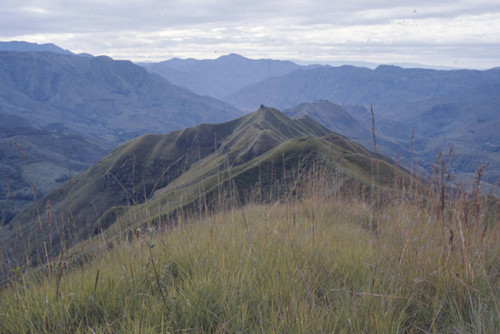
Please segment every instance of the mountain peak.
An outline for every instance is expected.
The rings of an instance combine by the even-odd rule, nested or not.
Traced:
[[[249,114],[248,115],[248,120],[251,120],[251,122],[260,123],[264,122],[268,122],[272,123],[276,121],[287,121],[289,118],[279,110],[274,108],[261,105],[257,110]]]
[[[32,43],[24,41],[9,41],[7,42],[0,42],[0,51],[6,51],[29,52],[48,52],[62,54],[70,55],[74,53],[67,50],[61,48],[54,44],[50,43],[46,44],[42,44]]]
[[[249,59],[241,55],[234,53],[230,53],[230,54],[219,57],[219,59],[221,58],[225,58],[242,59]]]
[[[255,111],[255,113],[273,114],[283,114],[277,109],[272,107],[268,107],[262,104],[261,104],[258,110]]]
[[[377,66],[375,69],[375,71],[404,71],[404,69],[402,67],[390,64],[384,64]]]

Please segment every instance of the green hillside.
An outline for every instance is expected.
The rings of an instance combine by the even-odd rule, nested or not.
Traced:
[[[294,120],[275,109],[262,106],[259,110],[228,123],[204,124],[163,135],[144,135],[119,147],[95,165],[16,216],[12,223],[0,229],[2,284],[0,288],[0,333],[108,333],[121,332],[162,333],[179,332],[206,333],[273,332],[363,333],[424,332],[493,333],[499,331],[500,203],[495,197],[481,195],[479,180],[472,188],[446,189],[454,181],[444,159],[437,162],[435,176],[429,183],[410,176],[385,157],[376,155],[345,137],[331,132],[307,116]]]
[[[358,182],[336,169],[322,168],[316,155],[298,175],[291,173],[287,181],[277,183],[285,188],[284,195],[273,197],[269,191],[280,187],[256,190],[254,195],[270,199],[267,203],[256,197],[242,206],[224,206],[225,201],[239,198],[223,197],[212,210],[198,214],[194,209],[172,216],[155,226],[152,216],[147,224],[128,232],[124,222],[141,220],[140,214],[157,209],[156,198],[142,206],[130,207],[108,231],[73,248],[68,248],[44,266],[35,270],[15,269],[0,293],[0,333],[176,333],[251,333],[255,332],[300,333],[414,333],[423,332],[450,333],[495,333],[499,331],[500,315],[498,311],[500,262],[499,202],[478,193],[453,192],[441,200],[439,187],[407,187],[405,183],[397,183],[398,175],[391,175],[391,196],[377,204],[373,196],[357,191]],[[329,150],[337,159],[346,154],[366,156],[363,149],[342,137],[331,135],[325,138],[293,138],[259,157],[261,167],[274,155],[275,163],[294,152],[316,152],[323,156]],[[231,172],[235,192],[244,185],[239,176],[251,171],[253,167],[240,165]],[[74,259],[74,255],[83,252],[86,257]],[[328,158],[323,163],[342,161]]]
[[[113,226],[127,229],[152,221],[159,222],[185,209],[203,206],[205,211],[221,203],[212,204],[223,195],[243,204],[255,188],[266,189],[270,198],[283,195],[284,189],[272,191],[281,183],[285,184],[298,175],[303,168],[314,162],[332,170],[336,169],[361,183],[370,184],[374,163],[372,154],[344,137],[334,134],[311,119],[292,120],[277,110],[262,106],[259,110],[231,122],[216,124],[204,124],[163,135],[144,135],[119,147],[99,162],[22,212],[0,231],[0,239],[3,254],[14,259],[27,258],[35,263],[44,262],[45,252],[43,245],[50,245],[50,252],[57,254],[60,249],[73,246]],[[380,181],[385,182],[392,178],[395,169],[383,160],[380,166]],[[117,225],[120,216],[134,219],[123,220]],[[129,214],[133,208],[134,214]]]

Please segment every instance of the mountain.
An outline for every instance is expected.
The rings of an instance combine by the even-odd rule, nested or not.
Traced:
[[[277,110],[262,106],[259,110],[227,123],[204,124],[163,135],[145,135],[122,145],[96,164],[17,215],[12,222],[0,230],[0,243],[5,258],[18,258],[19,254],[27,254],[32,261],[43,258],[41,251],[44,243],[56,252],[62,244],[73,246],[93,236],[111,229],[111,235],[118,233],[117,227],[123,232],[147,222],[163,221],[187,208],[203,204],[206,211],[216,199],[225,201],[236,196],[236,201],[243,201],[255,187],[269,188],[314,162],[333,168],[361,182],[370,183],[372,154],[359,145],[342,136],[334,134],[308,117],[293,120]],[[394,171],[389,163],[381,161],[381,174],[386,180]]]
[[[353,106],[359,106],[351,111],[359,112],[359,117],[371,128],[370,113],[366,111],[373,105],[376,121],[377,133],[405,147],[407,153],[411,146],[412,130],[415,126],[415,153],[421,165],[429,171],[441,147],[446,152],[453,143],[458,151],[456,164],[458,173],[472,173],[482,164],[486,164],[486,180],[494,184],[500,175],[500,157],[498,153],[499,143],[496,139],[492,125],[498,122],[498,105],[500,105],[500,72],[496,70],[477,71],[473,70],[459,70],[445,71],[422,69],[405,69],[394,66],[380,66],[373,70],[348,66],[300,69],[283,76],[271,78],[244,88],[228,97],[226,101],[244,110],[253,109],[258,102],[280,108],[290,108],[305,102],[311,102],[321,99],[332,101],[349,109]],[[381,146],[390,156],[405,155],[404,152]]]
[[[45,44],[41,44],[33,43],[22,41],[11,41],[7,42],[0,42],[0,51],[7,51],[30,52],[49,52],[53,53],[70,55],[74,53],[67,50],[61,48],[51,43]]]
[[[214,59],[201,60],[193,59],[180,59],[176,58],[158,63],[139,63],[146,69],[165,78],[174,84],[190,90],[198,94],[213,97],[224,101],[240,90],[270,78],[283,76],[300,69],[310,69],[346,65],[350,65],[363,68],[376,68],[379,64],[357,61],[329,61],[326,66],[311,62],[302,62],[300,66],[295,62],[266,59],[249,59],[237,54],[230,54]],[[425,65],[404,63],[401,67],[434,68]],[[254,102],[250,107],[242,106],[244,110],[251,111],[260,104]],[[444,68],[433,67],[437,69],[446,69]],[[299,102],[305,102],[310,100],[304,100]],[[291,107],[290,106],[278,106],[280,107]]]
[[[116,61],[106,57],[82,57],[49,53],[0,52],[0,113],[21,115],[45,129],[63,128],[76,132],[117,142],[123,141],[145,133],[162,133],[208,121],[226,121],[242,114],[236,109],[212,98],[198,96],[191,92],[173,85],[161,78],[150,74],[142,68],[128,61]]]
[[[283,110],[284,113],[293,118],[298,118],[306,115],[317,121],[318,123],[322,124],[334,132],[342,134],[354,140],[370,139],[372,137],[370,128],[363,122],[354,117],[342,106],[331,102],[327,100],[318,100],[311,103],[303,103],[289,109]]]
[[[271,77],[281,76],[303,67],[292,62],[266,59],[249,59],[236,54],[230,54],[213,60],[179,59],[175,58],[167,61],[156,63],[145,63],[139,64],[150,72],[158,74],[167,79],[174,84],[190,90],[198,94],[223,99],[234,92],[246,86],[262,81]]]
[[[371,103],[375,106],[389,108],[380,110],[385,114],[403,114],[406,106],[425,99],[450,97],[461,92],[484,86],[494,86],[500,84],[500,74],[495,70],[480,71],[472,70],[462,70],[444,71],[424,69],[404,69],[399,67],[387,65],[382,65],[373,70],[351,66],[331,67],[327,66],[307,69],[300,69],[283,76],[271,78],[257,84],[244,88],[228,97],[226,101],[244,110],[254,109],[256,103],[262,103],[280,108],[289,108],[304,102],[310,102],[320,99],[325,99],[339,103],[343,105],[356,104],[366,105]]]
[[[293,118],[309,117],[334,132],[343,135],[365,147],[373,148],[374,146],[370,120],[366,119],[365,115],[370,113],[362,106],[353,106],[345,107],[331,102],[327,100],[318,100],[311,103],[304,103],[289,109],[283,110],[284,113]],[[394,157],[396,153],[411,160],[411,152],[399,139],[388,137],[383,134],[377,134],[378,151],[383,154]],[[359,117],[355,117],[356,113]]]
[[[0,56],[0,150],[3,154],[0,158],[0,205],[1,209],[0,222],[7,220],[33,198],[30,182],[34,185],[36,196],[40,197],[63,182],[71,169],[74,175],[96,162],[120,143],[145,133],[163,133],[209,121],[220,122],[229,120],[241,115],[240,111],[224,103],[208,97],[202,97],[184,89],[180,88],[128,61],[116,61],[106,57],[86,57],[48,52],[25,52],[1,51]],[[26,158],[23,162],[15,145],[14,139]],[[15,207],[5,201],[13,195],[16,202]],[[28,166],[29,173],[25,172],[24,163]]]

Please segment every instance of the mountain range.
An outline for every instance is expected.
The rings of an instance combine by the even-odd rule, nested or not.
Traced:
[[[181,59],[175,58],[170,60],[157,63],[141,63],[141,65],[149,71],[160,75],[176,85],[186,88],[198,94],[210,96],[218,99],[223,100],[232,94],[245,87],[262,81],[272,77],[285,75],[293,71],[304,67],[289,61],[283,61],[267,59],[259,59],[255,60],[246,58],[236,54],[230,54],[211,60]],[[251,109],[253,110],[258,107],[258,105]]]
[[[26,42],[27,41],[11,41],[7,42],[0,42],[0,51],[6,51],[29,52],[46,52],[69,55],[73,54],[71,51],[63,49],[52,43],[42,44]]]
[[[292,177],[312,162],[335,170],[345,176],[345,180],[355,179],[358,185],[365,183],[368,190],[371,180],[373,154],[345,137],[333,133],[307,116],[293,120],[278,110],[262,106],[256,111],[229,122],[216,124],[203,124],[162,135],[145,135],[121,145],[99,162],[31,205],[5,226],[0,234],[1,253],[12,262],[27,254],[29,260],[35,262],[44,258],[42,245],[48,245],[55,253],[61,247],[74,246],[87,239],[111,229],[110,235],[131,231],[147,223],[167,223],[187,207],[199,207],[209,211],[215,201],[234,200],[242,204],[256,187],[269,190],[258,193],[270,193],[279,198],[279,192],[275,186]],[[395,169],[388,159],[381,160],[381,180],[392,180]]]
[[[251,60],[234,54],[210,61],[178,60],[159,65],[171,78],[164,78],[130,62],[73,53],[53,45],[18,42],[0,45],[0,80],[0,332],[14,333],[63,332],[336,332],[412,332],[419,329],[436,332],[498,332],[500,285],[499,198],[486,193],[500,171],[499,100],[498,69],[487,71],[451,71],[407,70],[391,66],[367,68],[317,66],[301,67],[288,62]],[[482,166],[470,188],[456,184],[472,180],[471,172]],[[281,105],[282,112],[263,101]]]
[[[238,109],[213,98],[201,96],[171,84],[167,80],[155,75],[128,61],[116,61],[106,57],[83,57],[62,52],[46,52],[54,47],[38,46],[38,52],[0,51],[0,154],[0,206],[3,210],[0,221],[8,221],[13,214],[34,198],[31,183],[37,196],[42,196],[66,179],[71,168],[74,175],[92,165],[120,143],[145,133],[163,133],[208,121],[217,122],[230,120],[242,114]],[[13,198],[16,205],[7,205],[6,198]]]
[[[341,134],[361,144],[365,147],[374,150],[373,134],[369,122],[363,120],[363,115],[371,113],[367,109],[361,106],[344,106],[333,103],[327,100],[316,100],[318,101],[302,103],[292,108],[287,109],[282,112],[293,118],[297,118],[307,116],[323,125],[333,132]],[[411,158],[411,149],[403,144],[404,142],[387,136],[383,134],[377,134],[378,151],[389,156],[395,156],[396,153],[401,157]]]
[[[0,110],[2,114],[21,115],[45,129],[61,129],[88,135],[110,141],[120,142],[145,133],[162,133],[210,120],[215,121],[228,120],[242,114],[237,109],[212,98],[200,96],[171,84],[162,78],[150,74],[142,68],[128,61],[116,61],[104,56],[90,58],[50,53],[0,52]]]
[[[259,82],[248,82],[246,86],[234,85],[226,95],[203,91],[245,111],[250,111],[263,104],[284,110],[307,104],[316,111],[302,111],[332,130],[344,134],[368,147],[373,147],[373,140],[370,144],[372,122],[370,107],[374,110],[376,133],[379,138],[379,150],[392,157],[400,157],[406,165],[410,165],[413,132],[414,157],[422,172],[432,172],[432,166],[440,150],[448,151],[453,144],[456,152],[454,168],[461,180],[470,181],[472,173],[485,164],[485,180],[494,185],[500,176],[500,141],[496,130],[499,124],[498,109],[500,102],[500,72],[497,68],[485,71],[469,70],[444,70],[405,68],[389,65],[382,65],[373,69],[350,66],[333,67],[316,65],[307,67],[286,67],[287,73],[267,71],[268,77]],[[241,56],[232,55],[209,61],[179,60],[164,62],[170,69],[184,73],[191,80],[182,80],[177,76],[159,70],[160,65],[149,64],[148,69],[166,77],[174,83],[180,84],[189,89],[197,89],[197,85],[210,86],[208,77],[192,69],[203,67],[207,72],[217,69],[225,82],[230,82],[232,70],[224,71],[223,64],[234,58],[233,65],[243,63],[246,71],[251,66],[260,67],[256,60],[242,60]],[[330,106],[319,101],[328,101],[344,110],[356,119],[355,130],[348,126],[341,129],[336,126],[338,114]],[[268,60],[267,65],[282,69],[280,62]],[[189,82],[198,82],[194,86]]]
[[[424,69],[405,69],[394,66],[380,66],[374,69],[349,66],[334,67],[317,65],[301,66],[291,62],[265,59],[255,60],[232,54],[212,60],[174,59],[163,62],[136,65],[128,61],[117,61],[104,56],[77,55],[51,44],[9,42],[0,44],[0,56],[0,202],[2,209],[1,221],[7,222],[29,202],[44,195],[69,178],[91,166],[119,144],[146,133],[163,133],[206,122],[210,123],[228,121],[257,108],[262,104],[277,107],[293,118],[307,116],[334,132],[344,135],[373,150],[371,104],[374,111],[378,151],[401,161],[407,167],[413,158],[422,173],[430,172],[440,150],[446,151],[454,144],[456,153],[453,167],[460,180],[470,181],[472,173],[482,165],[486,166],[484,179],[493,185],[500,176],[500,148],[498,108],[500,101],[500,71],[496,69],[485,71],[462,70],[444,71]]]

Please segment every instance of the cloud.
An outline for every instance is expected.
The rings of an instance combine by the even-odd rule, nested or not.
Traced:
[[[497,66],[500,37],[500,5],[497,0],[474,1],[470,0],[455,1],[445,0],[439,2],[424,0],[418,2],[406,0],[337,1],[325,0],[260,0],[252,2],[239,0],[169,0],[165,1],[103,0],[54,0],[50,1],[36,0],[20,1],[4,0],[0,5],[0,40],[20,39],[37,42],[51,42],[77,52],[86,52],[136,60],[163,60],[174,56],[182,57],[212,58],[221,54],[233,52],[256,58],[268,57],[303,60],[338,60],[342,57],[354,60],[370,60],[380,62],[411,61],[454,65],[456,60],[461,66],[482,68]]]

